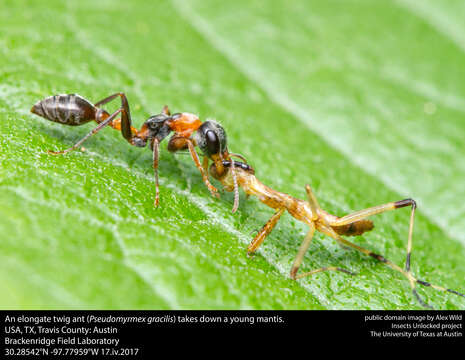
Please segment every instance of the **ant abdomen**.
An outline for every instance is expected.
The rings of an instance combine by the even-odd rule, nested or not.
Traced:
[[[48,97],[38,102],[31,108],[31,112],[51,121],[67,125],[74,126],[81,125],[96,119],[97,108],[88,101],[79,95],[75,94],[68,94],[66,95],[56,95]]]

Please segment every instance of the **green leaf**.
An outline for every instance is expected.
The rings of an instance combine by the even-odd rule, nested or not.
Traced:
[[[302,271],[334,265],[358,272],[356,277],[330,271],[294,282],[287,275],[307,228],[286,214],[253,259],[247,257],[246,248],[254,230],[261,227],[274,212],[256,200],[242,195],[239,212],[231,215],[232,193],[223,193],[219,201],[210,196],[189,156],[168,154],[163,144],[160,165],[161,207],[153,209],[154,189],[150,150],[130,147],[119,133],[107,128],[84,143],[86,151],[50,157],[45,150],[70,147],[94,126],[67,127],[33,116],[28,110],[38,100],[57,93],[77,93],[95,102],[119,90],[127,94],[136,127],[167,103],[172,110],[196,113],[203,119],[216,118],[227,130],[230,150],[247,156],[263,183],[299,198],[305,198],[304,184],[311,183],[323,208],[339,216],[362,208],[411,197],[419,201],[413,240],[412,270],[419,278],[463,292],[465,273],[464,140],[465,84],[461,81],[465,62],[464,5],[440,2],[309,1],[234,1],[177,1],[169,2],[82,1],[78,3],[26,1],[5,1],[0,12],[0,225],[0,308],[163,309],[401,309],[420,308],[406,280],[383,264],[352,251],[346,251],[325,236],[317,234],[303,262]],[[373,217],[375,230],[351,240],[402,265],[405,259],[409,211],[405,209]],[[418,292],[435,308],[450,309],[465,308],[464,298],[422,287]]]

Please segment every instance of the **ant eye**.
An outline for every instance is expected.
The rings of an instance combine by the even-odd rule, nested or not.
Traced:
[[[220,143],[218,138],[214,131],[210,130],[209,130],[205,133],[205,137],[207,149],[209,154],[215,154],[219,153],[220,149]]]
[[[209,157],[212,155],[221,153],[226,150],[227,144],[226,135],[223,128],[217,123],[213,121],[206,121],[201,125],[196,133],[195,132],[194,138],[196,141],[203,154]]]
[[[150,130],[155,131],[156,131],[161,128],[167,119],[169,119],[169,116],[162,114],[158,114],[158,115],[150,117],[146,122],[146,124]]]

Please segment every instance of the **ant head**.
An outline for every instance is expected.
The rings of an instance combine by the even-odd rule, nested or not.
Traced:
[[[168,136],[171,130],[168,123],[171,117],[164,113],[152,116],[144,122],[137,136],[134,136],[132,140],[132,144],[138,147],[145,147],[148,140],[156,139],[160,142],[167,136]]]
[[[210,158],[214,155],[221,154],[225,152],[227,148],[227,137],[224,129],[221,125],[216,122],[212,121],[205,121],[198,129],[194,135],[194,139],[204,155]]]
[[[165,114],[161,113],[162,114],[155,115],[146,120],[145,124],[151,132],[154,132],[159,131],[160,128],[164,125],[167,120],[171,119],[171,117]]]
[[[164,113],[162,113],[157,115],[151,116],[144,124],[148,132],[148,138],[157,138],[160,142],[167,136],[168,136],[171,131],[171,129],[168,124],[168,122],[172,117]]]

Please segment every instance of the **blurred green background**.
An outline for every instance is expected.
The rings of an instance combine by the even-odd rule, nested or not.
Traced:
[[[287,276],[306,228],[286,214],[253,259],[246,257],[246,244],[274,212],[254,199],[246,200],[242,193],[239,212],[231,214],[232,194],[226,193],[218,200],[211,198],[189,156],[168,154],[163,143],[160,167],[161,207],[153,209],[154,189],[150,150],[130,147],[117,132],[107,128],[84,144],[87,150],[56,158],[46,154],[46,149],[66,149],[94,126],[66,127],[30,115],[30,106],[44,97],[59,93],[77,93],[95,102],[119,90],[127,94],[136,127],[167,103],[174,112],[184,111],[219,120],[228,132],[230,150],[246,155],[264,184],[304,199],[304,184],[311,183],[323,208],[340,216],[355,210],[408,197],[416,199],[419,205],[415,226],[412,271],[422,279],[465,292],[465,121],[465,4],[461,1],[212,1],[5,1],[0,1],[0,309],[421,309],[404,279],[382,264],[341,248],[330,239],[318,234],[304,260],[303,271],[333,264],[359,273],[353,278],[341,273],[323,273],[295,282]],[[352,240],[400,264],[404,263],[409,211],[405,209],[375,217],[375,230]],[[423,288],[419,292],[436,309],[465,309],[465,299]]]

